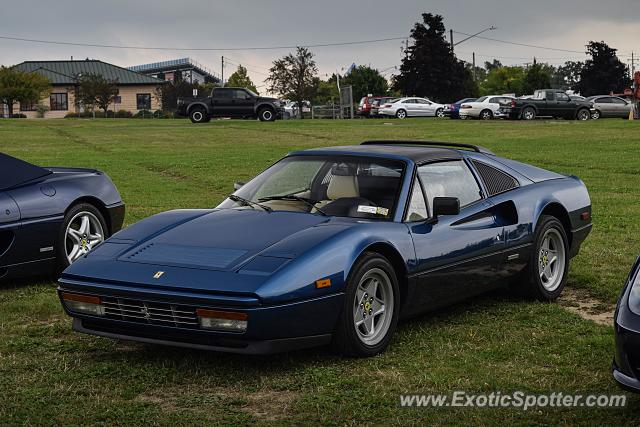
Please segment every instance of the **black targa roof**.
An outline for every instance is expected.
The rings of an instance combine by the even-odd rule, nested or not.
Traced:
[[[19,185],[45,176],[51,173],[51,171],[10,156],[0,152],[0,190],[5,190]]]

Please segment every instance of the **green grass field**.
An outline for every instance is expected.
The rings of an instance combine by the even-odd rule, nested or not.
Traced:
[[[634,425],[640,418],[640,397],[627,393],[627,408],[538,408],[531,410],[475,408],[400,408],[399,393],[450,393],[458,389],[474,393],[525,391],[535,393],[563,392],[584,394],[621,393],[609,375],[613,346],[612,328],[586,321],[556,304],[527,303],[499,295],[487,296],[401,324],[388,352],[368,360],[341,359],[322,349],[265,357],[246,357],[117,342],[72,333],[56,297],[54,283],[38,281],[3,284],[0,290],[0,424],[158,424],[162,425],[251,423],[340,424],[561,424]],[[579,175],[589,188],[592,197],[594,230],[572,264],[568,286],[581,289],[606,304],[613,304],[634,259],[640,252],[640,153],[640,123],[621,120],[521,122],[468,122],[428,119],[405,120],[299,121],[264,123],[249,121],[215,121],[205,125],[193,125],[185,120],[0,120],[0,151],[40,164],[99,168],[111,176],[127,205],[127,225],[160,211],[176,208],[216,206],[232,189],[233,181],[245,181],[293,149],[357,143],[366,139],[429,139],[472,143],[486,146],[501,155],[563,173]]]

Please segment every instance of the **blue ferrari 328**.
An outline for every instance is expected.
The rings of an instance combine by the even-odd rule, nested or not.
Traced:
[[[125,206],[115,186],[108,176],[102,172],[91,169],[52,167],[40,167],[0,152],[0,280],[28,276],[49,274],[59,272],[106,239],[111,234],[120,230],[125,214]]]
[[[552,301],[560,295],[566,282],[569,263],[591,230],[591,204],[587,189],[579,177],[562,175],[498,156],[479,146],[449,143],[406,141],[369,141],[357,146],[332,147],[292,152],[246,184],[236,183],[236,191],[214,209],[173,210],[149,217],[111,237],[64,271],[59,281],[59,297],[76,331],[112,338],[238,353],[267,353],[328,344],[344,355],[372,356],[387,348],[399,319],[444,306],[509,283],[520,293],[539,300]]]

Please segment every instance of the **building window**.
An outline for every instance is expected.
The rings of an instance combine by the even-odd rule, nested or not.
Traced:
[[[64,111],[68,110],[68,97],[67,93],[52,93],[50,96],[50,111]]]
[[[137,94],[137,109],[140,110],[150,110],[151,108],[151,94],[147,93],[145,94]]]
[[[122,103],[122,99],[120,95],[114,97],[114,104],[120,104]]]
[[[37,111],[38,103],[37,101],[32,101],[30,102],[21,102],[20,105],[20,111]]]

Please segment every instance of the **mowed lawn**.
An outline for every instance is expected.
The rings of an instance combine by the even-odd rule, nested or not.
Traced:
[[[110,341],[73,333],[55,295],[55,283],[41,280],[0,285],[0,424],[157,424],[161,425],[253,423],[334,424],[556,424],[637,425],[640,415],[640,396],[628,394],[625,409],[565,408],[506,409],[472,408],[400,408],[400,393],[451,393],[459,389],[471,393],[510,392],[599,394],[622,393],[609,376],[614,343],[612,329],[584,320],[556,304],[531,303],[492,294],[400,324],[388,352],[371,359],[343,359],[321,349],[264,357],[248,357]],[[367,139],[419,139],[463,142],[484,145],[500,155],[563,173],[579,175],[591,190],[594,230],[572,263],[568,286],[582,289],[605,304],[613,304],[633,261],[640,251],[640,122],[605,120],[593,122],[550,121],[524,122],[466,122],[435,119],[259,122],[255,121],[218,121],[196,126],[185,120],[129,120],[0,120],[0,151],[40,164],[99,168],[111,176],[127,205],[127,225],[152,214],[174,208],[213,207],[232,191],[234,181],[246,181],[291,150],[331,145],[355,144]]]

